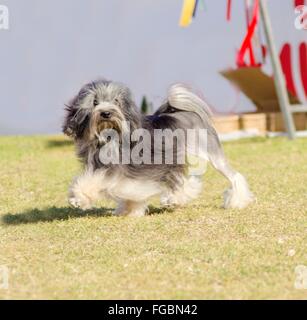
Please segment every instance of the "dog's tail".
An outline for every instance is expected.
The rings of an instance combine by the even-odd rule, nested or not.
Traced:
[[[194,92],[188,87],[182,84],[175,84],[170,87],[168,94],[168,101],[171,106],[176,109],[185,111],[194,112],[202,119],[204,123],[212,124],[212,113],[209,106],[199,95]]]

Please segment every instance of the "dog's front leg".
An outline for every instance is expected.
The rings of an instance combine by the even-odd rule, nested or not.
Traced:
[[[145,215],[147,208],[147,206],[145,202],[138,202],[127,200],[123,200],[118,202],[118,206],[115,210],[114,214],[118,216],[135,217],[141,217]]]
[[[99,200],[101,198],[103,189],[102,182],[103,184],[103,177],[101,172],[87,171],[75,179],[72,184],[69,190],[69,196],[68,201],[73,207],[85,210],[91,209],[95,201]]]

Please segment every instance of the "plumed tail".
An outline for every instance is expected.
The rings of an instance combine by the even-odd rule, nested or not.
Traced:
[[[171,106],[179,110],[187,111],[196,113],[204,122],[212,125],[212,113],[210,109],[208,104],[198,95],[191,90],[191,89],[186,86],[182,84],[175,84],[170,87],[168,94],[168,101]]]

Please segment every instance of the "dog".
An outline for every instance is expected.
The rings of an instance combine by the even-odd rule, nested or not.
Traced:
[[[91,208],[95,202],[103,197],[109,197],[116,201],[118,207],[114,210],[114,215],[139,217],[145,215],[149,200],[155,196],[160,196],[162,206],[182,206],[199,196],[202,188],[202,174],[191,174],[188,163],[175,161],[171,163],[165,162],[165,154],[170,151],[173,156],[182,153],[186,158],[187,152],[181,150],[187,145],[186,141],[174,147],[165,147],[166,142],[156,149],[151,145],[156,131],[167,130],[171,133],[177,130],[182,130],[186,138],[188,130],[203,129],[206,133],[206,148],[203,152],[203,158],[230,181],[231,186],[224,194],[224,208],[243,209],[255,200],[243,175],[231,168],[226,159],[216,131],[212,123],[211,112],[209,107],[203,99],[191,89],[181,84],[172,85],[169,90],[166,102],[151,116],[144,116],[138,109],[133,99],[130,89],[120,83],[100,79],[85,85],[66,107],[66,113],[62,132],[74,140],[78,156],[84,167],[83,173],[74,180],[69,190],[69,202],[73,207],[87,210]],[[148,139],[144,149],[137,154],[141,156],[146,148],[150,155],[150,160],[158,154],[162,155],[163,161],[159,163],[126,162],[104,163],[101,156],[101,152],[108,143],[108,139],[102,136],[102,132],[111,130],[123,136],[117,140],[118,151],[114,153],[118,155],[124,144],[128,145],[129,151],[133,151],[140,139],[127,144],[134,131],[141,130],[146,131]]]

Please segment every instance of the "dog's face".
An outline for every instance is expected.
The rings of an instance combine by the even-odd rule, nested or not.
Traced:
[[[98,138],[103,129],[113,129],[120,133],[126,129],[127,123],[134,129],[138,128],[140,124],[140,115],[132,99],[130,90],[121,84],[104,80],[99,80],[85,85],[66,108],[66,118],[63,127],[63,132],[67,135],[72,137],[77,140],[92,140]]]

